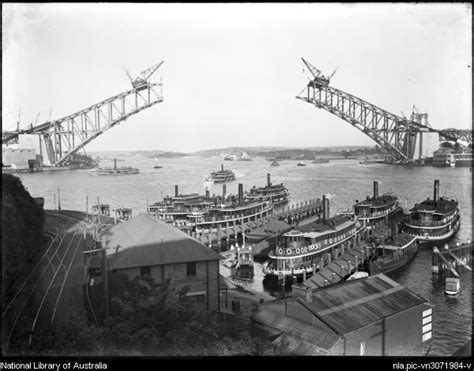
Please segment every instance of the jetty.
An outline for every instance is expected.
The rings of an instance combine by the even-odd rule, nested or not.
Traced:
[[[471,264],[472,266],[472,243],[469,239],[466,243],[459,243],[453,246],[446,245],[445,243],[444,248],[440,249],[437,247],[433,247],[432,262],[432,271],[434,274],[449,270],[455,277],[459,277],[459,275],[455,268],[458,267],[464,267],[472,272]]]

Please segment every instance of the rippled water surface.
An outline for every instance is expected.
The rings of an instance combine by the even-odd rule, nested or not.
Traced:
[[[221,157],[205,158],[155,159],[137,156],[125,158],[124,162],[117,162],[117,166],[133,166],[140,169],[140,174],[117,176],[90,176],[87,170],[47,172],[32,174],[18,174],[32,195],[45,197],[45,208],[55,208],[55,196],[60,191],[61,209],[86,210],[86,195],[90,205],[98,200],[110,204],[112,208],[120,206],[132,207],[134,216],[146,211],[146,205],[161,200],[162,196],[174,194],[174,184],[179,186],[179,193],[197,192],[203,194],[205,178],[213,171],[219,170],[221,164],[235,172],[238,180],[226,184],[227,193],[237,193],[238,183],[243,183],[245,189],[266,184],[266,174],[270,172],[273,184],[283,182],[291,193],[291,204],[321,197],[323,193],[331,194],[331,214],[349,209],[356,199],[360,200],[371,194],[373,181],[379,180],[379,193],[392,192],[400,198],[402,206],[408,207],[433,195],[433,179],[440,179],[440,196],[458,199],[461,209],[462,226],[455,240],[464,241],[472,238],[472,178],[468,168],[401,167],[380,164],[360,165],[354,160],[341,160],[323,164],[313,164],[308,160],[305,167],[296,166],[297,161],[283,161],[279,167],[270,167],[270,163],[261,158],[256,158],[251,161],[222,161]],[[454,297],[444,295],[444,277],[431,274],[431,249],[422,248],[408,265],[390,275],[394,279],[429,301],[433,306],[434,336],[429,355],[450,355],[471,338],[472,310],[472,276],[470,271],[459,268],[462,291]],[[263,290],[261,266],[257,266],[254,282],[248,285],[257,290]],[[210,192],[217,194],[222,192],[222,185],[212,185]],[[104,162],[100,166],[112,166],[112,162]],[[161,165],[162,169],[152,169],[156,164]]]

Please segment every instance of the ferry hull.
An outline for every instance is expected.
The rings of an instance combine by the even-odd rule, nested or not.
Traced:
[[[375,275],[381,273],[388,273],[397,270],[401,268],[410,261],[414,258],[418,251],[418,247],[411,253],[401,257],[400,259],[394,260],[386,264],[378,265],[374,262],[369,265],[369,269],[370,275]]]

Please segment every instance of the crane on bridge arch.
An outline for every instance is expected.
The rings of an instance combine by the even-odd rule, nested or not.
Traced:
[[[435,132],[445,139],[467,146],[470,138],[472,142],[472,134],[468,135],[462,131],[449,130],[443,131],[432,128],[427,122],[427,115],[419,112],[415,107],[409,120],[402,112],[402,117],[393,114],[362,99],[338,89],[328,86],[337,69],[330,75],[324,76],[321,71],[303,58],[301,59],[310,72],[312,77],[307,85],[296,98],[321,108],[343,119],[368,136],[388,152],[394,161],[403,162],[412,159],[415,149],[415,142],[419,132]]]
[[[40,152],[45,148],[47,158],[52,166],[61,166],[68,163],[71,157],[89,143],[103,133],[132,116],[154,105],[163,101],[161,82],[153,83],[149,81],[152,75],[163,63],[163,61],[141,72],[134,80],[126,70],[132,86],[132,89],[116,95],[62,118],[55,120],[51,120],[39,125],[33,124],[22,130],[18,127],[16,131],[2,133],[2,144],[8,144],[17,141],[19,136],[23,134],[29,134],[38,135]]]

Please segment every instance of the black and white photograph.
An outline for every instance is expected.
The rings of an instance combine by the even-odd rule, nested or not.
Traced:
[[[249,368],[254,358],[295,360],[305,356],[328,357],[330,362],[383,362],[383,370],[451,369],[472,370],[472,162],[472,3],[2,3],[2,357],[0,369],[74,370],[119,368],[120,360],[199,359],[224,359],[225,365],[244,357]]]

